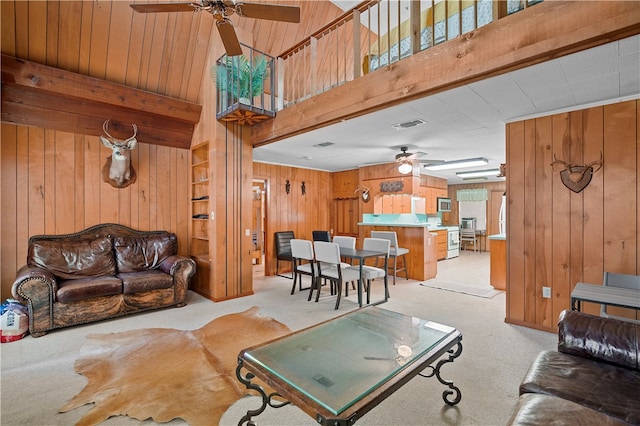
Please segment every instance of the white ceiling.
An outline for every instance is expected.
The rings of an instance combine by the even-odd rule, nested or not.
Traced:
[[[424,152],[420,159],[454,160],[485,156],[489,161],[489,165],[472,169],[492,169],[505,162],[505,124],[512,121],[640,97],[640,36],[635,36],[547,62],[403,104],[309,132],[254,149],[253,156],[254,161],[321,170],[332,172],[353,169],[363,165],[391,162],[401,146],[408,146],[410,152]],[[447,178],[451,184],[464,182],[454,174],[468,169],[459,169],[449,171],[427,172],[432,175]],[[395,130],[392,125],[421,118],[426,124],[403,130]],[[330,147],[322,148],[313,146],[325,142],[334,142]]]

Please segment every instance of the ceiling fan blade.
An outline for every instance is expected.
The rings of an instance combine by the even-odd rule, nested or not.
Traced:
[[[242,54],[242,48],[240,44],[232,24],[230,20],[226,19],[221,19],[216,21],[216,25],[226,52],[228,56],[237,56]]]
[[[153,4],[130,4],[130,7],[135,11],[139,13],[149,13],[172,12],[193,12],[197,9],[190,3],[157,3]]]
[[[236,3],[236,10],[239,15],[245,17],[270,20],[298,23],[300,22],[300,8],[295,6],[288,6],[259,3]]]
[[[425,160],[415,160],[416,163],[428,165],[434,165],[441,164],[445,162],[445,160],[441,160],[433,159],[429,160],[423,159]]]

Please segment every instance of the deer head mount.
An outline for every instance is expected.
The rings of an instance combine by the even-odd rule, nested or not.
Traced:
[[[565,167],[560,173],[562,183],[569,189],[577,193],[581,192],[590,183],[593,174],[601,168],[603,164],[603,153],[601,152],[600,159],[583,165],[578,165],[566,162],[562,160],[558,160],[554,153],[554,160],[551,164],[553,169],[558,164],[564,165]],[[593,169],[595,165],[597,168]]]
[[[104,145],[112,150],[112,155],[108,157],[106,162],[102,170],[103,176],[103,180],[116,188],[123,188],[128,186],[136,181],[136,175],[135,171],[131,165],[131,150],[135,149],[137,142],[136,138],[137,132],[137,126],[132,123],[133,131],[133,136],[123,140],[116,138],[109,134],[108,129],[110,120],[106,120],[103,124],[103,129],[105,136],[99,136]]]
[[[361,192],[360,197],[363,202],[366,203],[370,201],[370,190],[367,186],[358,185],[358,186],[354,192],[355,193]]]

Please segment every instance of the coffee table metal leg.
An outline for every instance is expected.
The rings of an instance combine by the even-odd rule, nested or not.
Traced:
[[[259,393],[262,398],[262,404],[258,409],[252,410],[248,410],[246,415],[243,416],[238,423],[238,426],[242,426],[245,422],[249,426],[255,426],[255,423],[250,419],[254,416],[258,416],[266,409],[267,405],[273,408],[280,408],[291,403],[288,401],[275,401],[271,398],[278,397],[282,397],[281,395],[275,392],[268,395],[260,385],[250,383],[255,376],[251,372],[247,372],[245,376],[242,375],[241,370],[243,367],[243,362],[242,358],[238,358],[238,365],[236,369],[236,375],[239,381],[244,384],[247,389],[252,389]]]
[[[461,399],[461,393],[459,388],[453,385],[452,381],[443,380],[440,374],[440,370],[443,365],[454,361],[458,357],[459,357],[462,351],[462,345],[460,340],[446,352],[450,355],[446,359],[442,359],[438,361],[435,367],[429,365],[427,368],[431,369],[431,373],[419,373],[420,376],[425,377],[432,377],[435,375],[438,381],[449,388],[443,392],[443,400],[448,405],[453,406],[459,403]],[[449,399],[453,394],[454,396],[452,400]]]

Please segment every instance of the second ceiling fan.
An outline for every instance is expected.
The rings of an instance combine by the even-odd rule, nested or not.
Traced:
[[[194,12],[205,11],[211,13],[216,20],[216,25],[226,52],[228,56],[235,56],[243,54],[242,49],[229,16],[235,13],[239,16],[244,17],[295,23],[300,23],[300,8],[295,6],[287,6],[262,3],[238,2],[231,0],[200,0],[199,2],[171,3],[129,4],[135,11],[141,13],[180,12]]]

